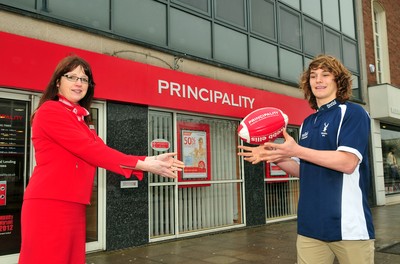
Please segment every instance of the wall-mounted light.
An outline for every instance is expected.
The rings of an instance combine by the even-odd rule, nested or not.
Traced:
[[[375,65],[373,64],[369,64],[369,69],[370,73],[374,73],[375,71]]]

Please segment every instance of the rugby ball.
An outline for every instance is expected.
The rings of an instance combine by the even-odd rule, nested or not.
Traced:
[[[238,129],[238,136],[244,141],[250,144],[257,144],[259,145],[269,141],[272,141],[281,136],[284,128],[288,125],[288,116],[281,111],[280,109],[272,107],[266,107],[255,110],[246,116],[240,123]]]

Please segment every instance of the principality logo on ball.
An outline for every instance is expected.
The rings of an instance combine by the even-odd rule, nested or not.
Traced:
[[[272,141],[281,136],[284,128],[288,125],[288,116],[281,111],[280,109],[272,107],[265,107],[256,110],[247,115],[240,123],[238,130],[238,134],[241,139],[246,142],[250,144],[262,144],[269,141]]]

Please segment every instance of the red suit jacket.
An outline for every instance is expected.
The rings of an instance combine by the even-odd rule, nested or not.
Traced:
[[[35,151],[36,165],[24,195],[24,199],[33,199],[37,198],[54,199],[85,204],[89,204],[91,195],[96,167],[101,167],[122,175],[129,178],[133,172],[140,180],[142,176],[142,172],[133,170],[139,160],[144,160],[146,156],[137,156],[127,155],[109,147],[83,122],[78,120],[77,115],[67,108],[65,105],[58,101],[47,101],[38,109],[35,115],[32,126],[32,140]]]

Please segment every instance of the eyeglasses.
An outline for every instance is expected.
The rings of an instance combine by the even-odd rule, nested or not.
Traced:
[[[65,74],[61,76],[66,77],[67,80],[73,82],[77,82],[79,80],[84,84],[88,84],[89,82],[88,78],[84,77],[79,77],[72,75]]]

